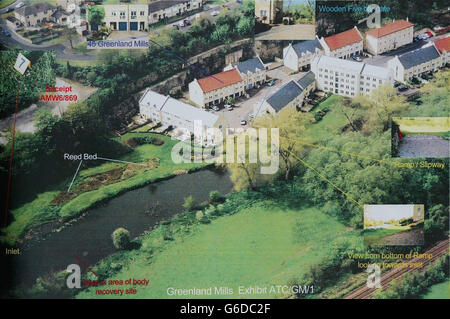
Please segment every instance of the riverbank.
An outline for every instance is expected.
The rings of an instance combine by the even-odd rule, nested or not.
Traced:
[[[87,210],[127,191],[138,188],[144,185],[176,176],[182,172],[186,173],[206,167],[207,163],[188,163],[174,164],[171,158],[172,147],[178,142],[168,137],[150,133],[128,133],[117,139],[126,144],[130,138],[141,137],[153,137],[163,140],[163,145],[144,144],[134,147],[133,151],[118,159],[136,164],[109,162],[93,167],[83,169],[82,166],[69,191],[68,190],[71,180],[64,181],[50,190],[37,195],[34,200],[11,210],[13,220],[4,231],[0,240],[3,244],[11,246],[23,244],[24,240],[30,240],[40,233],[32,230],[55,221],[55,227],[59,227]]]
[[[124,295],[120,298],[284,298],[293,296],[293,292],[270,291],[269,287],[279,285],[293,285],[308,271],[309,267],[325,258],[338,241],[347,240],[362,241],[358,231],[353,231],[315,208],[301,207],[289,209],[283,209],[274,201],[262,199],[256,193],[236,192],[228,196],[223,204],[216,203],[200,210],[195,210],[175,217],[139,239],[140,248],[129,251],[120,251],[96,264],[92,269],[104,280],[123,280],[130,277],[149,280],[149,287],[136,287],[137,295]],[[104,298],[118,298],[110,295],[98,295],[95,290],[112,288],[105,286],[82,290],[76,297],[81,299]],[[192,289],[196,287],[207,294],[173,295],[175,289]],[[244,294],[239,290],[239,286],[262,288]],[[212,286],[212,294],[206,293]]]

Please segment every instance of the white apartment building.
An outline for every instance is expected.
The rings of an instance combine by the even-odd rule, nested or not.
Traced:
[[[413,42],[413,32],[414,24],[413,24],[406,20],[397,20],[382,27],[375,29],[370,30],[366,32],[366,41],[365,43],[367,51],[374,55],[378,55],[385,52],[389,51],[394,50],[402,46]]]
[[[145,30],[148,26],[148,4],[121,4],[119,5],[103,5],[105,12],[104,21],[106,26],[112,30],[127,31],[141,31]]]
[[[237,69],[240,75],[244,82],[245,89],[250,89],[254,87],[258,87],[266,82],[267,77],[266,72],[266,68],[258,55],[257,57],[238,63],[234,66],[230,65],[224,68],[224,72],[230,70],[234,68]]]
[[[283,49],[283,64],[287,67],[295,71],[301,70],[310,66],[311,60],[315,57],[324,54],[324,50],[321,45],[319,39],[311,40],[304,41],[294,44],[290,44]]]
[[[427,72],[436,71],[442,66],[442,59],[436,47],[430,42],[429,45],[406,53],[400,56],[396,56],[392,59],[388,61],[388,67],[393,70],[394,76],[397,81],[401,81],[403,82]]]
[[[140,114],[143,118],[152,120],[154,122],[169,126],[176,130],[183,130],[193,135],[196,124],[201,124],[200,128],[201,132],[196,131],[195,134],[199,133],[203,135],[203,142],[207,137],[207,128],[215,128],[222,129],[222,117],[200,109],[172,98],[147,89],[139,101]]]
[[[148,13],[149,11],[148,20],[149,24],[156,23],[165,19],[173,17],[177,15],[181,15],[186,12],[201,8],[203,4],[202,0],[175,0],[173,1],[161,1],[151,2],[148,6]]]
[[[393,84],[393,75],[391,70],[386,68],[367,64],[366,63],[340,59],[326,56],[321,56],[315,58],[312,62],[311,69],[315,76],[317,89],[336,94],[350,97],[354,97],[359,94],[368,94],[374,89],[384,84]]]
[[[324,38],[323,37],[319,39],[320,43],[324,50],[325,55],[333,57],[342,58],[348,58],[354,55],[358,55],[362,53],[363,49],[363,38],[356,26],[354,28],[331,36]]]
[[[212,75],[198,80],[196,79],[189,84],[189,99],[201,107],[205,107],[223,102],[224,102],[229,98],[235,98],[244,94],[245,90],[245,83],[237,69],[233,68],[233,69]]]

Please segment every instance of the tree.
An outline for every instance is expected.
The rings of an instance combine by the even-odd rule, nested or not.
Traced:
[[[279,152],[282,162],[281,171],[284,171],[284,178],[286,181],[290,179],[292,171],[299,164],[299,160],[295,157],[303,157],[305,154],[304,144],[298,143],[302,140],[305,140],[304,132],[307,125],[313,122],[313,116],[309,113],[302,113],[293,108],[285,108],[275,115],[266,115],[258,118],[255,123],[255,127],[261,127],[268,128],[270,133],[270,128],[278,128],[280,137]]]
[[[104,8],[100,6],[97,6],[93,5],[88,7],[88,12],[89,12],[88,16],[88,20],[91,25],[95,26],[102,25],[105,14]]]
[[[73,49],[73,41],[78,35],[75,29],[73,28],[68,28],[66,25],[63,29],[62,34],[62,36],[70,42],[71,49]]]
[[[117,250],[118,249],[122,249],[120,250],[126,249],[129,247],[130,241],[130,236],[129,231],[122,227],[120,227],[115,230],[112,234],[113,243]]]
[[[195,206],[195,200],[193,196],[191,195],[184,199],[184,203],[183,206],[186,210],[191,211]]]

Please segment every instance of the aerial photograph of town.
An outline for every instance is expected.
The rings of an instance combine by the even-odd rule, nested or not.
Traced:
[[[161,307],[168,318],[266,315],[272,318],[283,318],[282,311],[316,300],[349,299],[450,299],[449,228],[450,88],[450,3],[446,0],[378,0],[374,1],[274,0],[0,0],[0,262],[2,266],[0,290],[1,301],[40,299],[90,299],[145,299],[153,309]]]

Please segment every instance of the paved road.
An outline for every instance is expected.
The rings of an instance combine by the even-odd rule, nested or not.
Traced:
[[[414,135],[408,135],[403,138],[400,142],[399,146],[399,150],[398,157],[413,158],[421,157],[434,158],[442,158],[449,157],[450,153],[450,141],[438,136]]]
[[[315,24],[296,24],[294,25],[281,25],[272,27],[269,31],[263,32],[256,35],[255,38],[257,40],[311,40],[315,38]]]
[[[36,129],[34,125],[34,117],[37,110],[42,107],[48,108],[54,115],[61,115],[68,107],[73,102],[65,101],[58,102],[38,102],[37,104],[33,104],[29,107],[21,111],[17,114],[16,129],[17,132],[24,132],[33,133]],[[98,89],[84,86],[76,82],[56,77],[56,87],[72,86],[72,90],[71,94],[77,95],[77,102],[83,101]],[[12,115],[7,118],[0,120],[0,135],[3,130],[6,134],[12,127],[14,122],[14,115]],[[5,143],[7,139],[1,139],[0,143]]]

